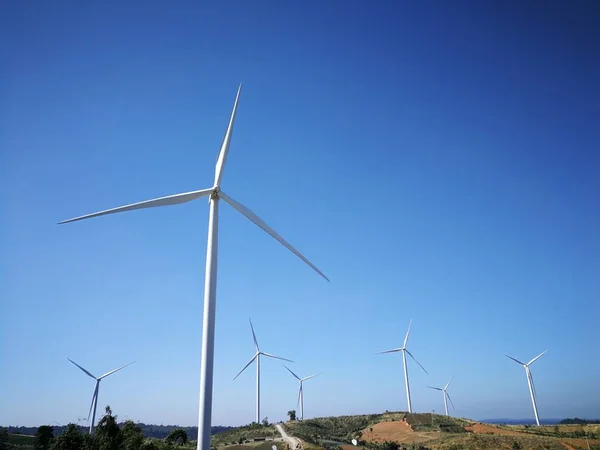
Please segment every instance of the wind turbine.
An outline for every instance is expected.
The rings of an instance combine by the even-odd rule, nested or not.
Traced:
[[[114,373],[134,363],[135,361],[127,364],[121,367],[108,372],[103,375],[96,377],[87,370],[73,361],[69,358],[67,358],[69,361],[80,369],[86,374],[92,378],[96,380],[95,387],[90,408],[88,415],[88,422],[91,414],[91,419],[89,431],[89,434],[93,434],[95,419],[97,403],[100,381],[105,378]]]
[[[267,357],[278,359],[290,362],[294,362],[291,360],[273,355],[269,353],[263,352],[260,350],[251,320],[249,319],[256,351],[256,352],[252,358],[234,378],[234,380],[256,359],[256,367],[257,371],[256,378],[256,423],[259,424],[260,422],[260,356],[263,355]]]
[[[224,193],[221,189],[221,183],[229,149],[241,88],[240,84],[221,148],[217,159],[213,187],[206,189],[177,194],[127,205],[70,219],[59,223],[65,223],[114,213],[161,206],[171,205],[188,202],[205,196],[209,196],[209,219],[204,294],[204,304],[200,384],[197,450],[210,450],[213,376],[215,320],[217,277],[218,237],[218,213],[219,199],[223,200],[278,241],[329,282],[329,280],[322,272],[297,250],[253,212]]]
[[[412,319],[409,323],[408,330],[406,334],[403,346],[400,348],[393,349],[376,353],[377,354],[391,353],[398,352],[402,352],[403,360],[404,371],[406,391],[407,394],[408,412],[412,414],[412,408],[408,375],[407,362],[406,354],[408,354],[421,368],[427,375],[428,373],[422,365],[421,365],[407,348],[407,343],[411,327]]]
[[[534,384],[530,369],[529,368],[530,365],[545,354],[548,351],[546,350],[531,360],[527,363],[524,363],[506,354],[504,355],[519,364],[523,366],[525,369],[531,398],[535,417],[536,423],[539,427],[540,424],[537,407],[536,400],[536,393]]]
[[[322,372],[303,378],[298,377],[292,370],[287,367],[288,366],[282,365],[300,382],[298,398],[298,402],[300,406],[300,420],[303,420],[303,382],[307,380],[315,377],[321,374],[322,374]]]
[[[445,386],[444,388],[433,387],[431,386],[427,386],[428,388],[440,391],[442,391],[444,399],[445,412],[446,416],[449,416],[448,409],[447,400],[449,400],[453,407],[455,407],[447,391],[447,389],[452,381],[454,379],[452,378]]]

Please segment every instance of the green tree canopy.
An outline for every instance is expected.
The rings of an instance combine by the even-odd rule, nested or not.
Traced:
[[[35,450],[48,450],[54,438],[54,430],[52,426],[44,425],[38,427],[35,437],[35,441],[34,446]]]
[[[67,425],[67,430],[54,439],[51,445],[51,450],[82,450],[83,448],[84,438],[77,425],[71,423]]]
[[[121,443],[122,441],[121,450],[140,450],[141,447],[144,441],[144,436],[141,428],[132,421],[129,420],[122,424],[121,430]]]
[[[183,429],[179,428],[178,428],[169,433],[170,434],[166,437],[165,441],[170,444],[183,445],[187,443],[188,439],[187,433]]]
[[[98,450],[120,450],[122,440],[122,436],[115,416],[113,416],[110,407],[106,405],[105,414],[100,421],[97,426],[94,433],[94,440],[97,446]]]

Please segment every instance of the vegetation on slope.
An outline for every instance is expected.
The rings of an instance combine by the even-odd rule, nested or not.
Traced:
[[[469,420],[431,414],[386,413],[367,415],[318,418],[300,422],[292,421],[285,424],[289,434],[300,438],[307,442],[325,449],[337,449],[344,445],[346,450],[353,439],[357,439],[361,447],[370,450],[400,450],[404,448],[425,450],[526,449],[532,450],[539,449],[553,450],[576,449],[587,449],[586,436],[589,440],[590,448],[600,450],[600,441],[594,439],[599,437],[591,428],[596,425],[580,426],[572,426],[524,427],[483,425]],[[394,429],[393,434],[382,434],[381,422],[390,423],[403,421],[404,425],[385,427],[388,431]],[[378,436],[379,440],[373,440],[373,436]]]
[[[236,444],[239,445],[252,442],[279,437],[279,434],[274,426],[269,424],[266,418],[260,425],[255,422],[248,425],[227,430],[213,436],[212,441],[213,446],[232,445]]]

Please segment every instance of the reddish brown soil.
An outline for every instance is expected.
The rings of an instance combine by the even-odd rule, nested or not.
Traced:
[[[392,422],[382,422],[363,430],[362,439],[368,442],[377,442],[392,441],[402,443],[410,444],[418,442],[422,442],[433,439],[439,435],[435,432],[415,432],[408,423],[401,421],[394,421]],[[373,431],[370,431],[371,427]]]
[[[495,427],[496,426],[487,425],[478,423],[470,426],[465,427],[465,429],[477,434],[494,434],[508,436],[524,436],[524,433],[519,432]]]

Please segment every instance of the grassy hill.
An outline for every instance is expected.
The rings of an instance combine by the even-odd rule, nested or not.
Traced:
[[[413,414],[398,412],[387,412],[382,414],[317,418],[303,421],[288,422],[284,425],[288,433],[301,439],[312,447],[349,450],[353,448],[351,444],[352,439],[357,439],[360,448],[370,450],[395,450],[404,448],[411,449],[452,450],[487,449],[531,449],[560,450],[587,449],[586,436],[591,448],[600,450],[600,426],[588,424],[584,425],[568,425],[535,427],[531,426],[498,426],[479,423],[473,420],[448,417],[434,414]]]
[[[229,445],[227,446],[255,443],[258,445],[268,439],[270,441],[275,438],[279,438],[280,436],[274,425],[263,426],[259,424],[254,423],[245,426],[229,429],[212,436],[212,446],[220,446]],[[270,450],[274,443],[270,442],[268,448]],[[232,446],[230,450],[236,450]]]

